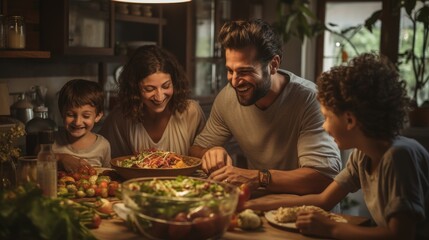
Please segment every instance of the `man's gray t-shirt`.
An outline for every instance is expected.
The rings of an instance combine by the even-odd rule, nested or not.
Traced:
[[[233,135],[247,159],[247,164],[250,169],[268,169],[293,170],[302,167],[312,168],[332,178],[341,170],[341,164],[339,151],[333,139],[326,133],[322,127],[324,120],[320,110],[320,106],[316,98],[316,87],[314,83],[281,69],[280,74],[288,75],[290,80],[276,100],[266,110],[262,110],[254,105],[248,106],[243,106],[238,102],[235,91],[229,84],[225,86],[215,99],[210,116],[204,129],[197,137],[194,144],[206,148],[224,145]]]

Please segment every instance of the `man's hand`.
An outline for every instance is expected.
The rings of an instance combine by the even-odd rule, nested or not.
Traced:
[[[244,169],[236,167],[229,165],[226,166],[217,170],[213,172],[209,175],[209,179],[212,179],[218,181],[222,181],[227,182],[234,185],[239,186],[243,184],[247,184],[251,190],[252,190],[256,189],[259,185],[258,174],[258,170],[254,170]]]
[[[202,158],[202,169],[209,175],[213,172],[223,167],[228,166],[232,166],[232,160],[231,158],[225,149],[221,147],[214,147],[206,151]]]

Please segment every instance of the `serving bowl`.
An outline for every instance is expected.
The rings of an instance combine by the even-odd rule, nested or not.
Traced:
[[[201,168],[201,163],[202,163],[201,159],[193,157],[185,156],[181,156],[182,160],[189,166],[180,168],[146,168],[124,167],[120,166],[120,162],[133,157],[133,154],[128,156],[124,156],[111,159],[111,167],[117,171],[119,175],[125,179],[129,179],[145,177],[154,177],[177,176],[181,175],[185,176],[189,176],[193,174],[196,170]]]
[[[238,187],[230,184],[204,179],[182,176],[176,177],[142,178],[128,180],[122,183],[122,198],[125,205],[129,210],[129,219],[144,236],[151,239],[218,239],[224,234],[230,223],[232,214],[235,212],[237,204],[239,191]]]

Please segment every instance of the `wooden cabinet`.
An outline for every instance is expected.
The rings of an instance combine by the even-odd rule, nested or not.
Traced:
[[[113,12],[113,3],[109,0],[90,0],[86,1],[72,0],[44,0],[40,2],[40,15],[41,49],[49,51],[54,55],[113,55],[114,51],[114,46],[113,23],[114,19]]]
[[[129,45],[129,47],[152,43],[161,46],[163,45],[163,33],[164,27],[167,23],[166,19],[163,16],[163,5],[159,5],[153,8],[151,17],[147,17],[139,15],[126,14],[120,13],[116,10],[115,19],[115,40],[117,44]],[[143,8],[144,4],[127,4],[130,8],[132,5],[136,5],[133,7],[138,7]],[[115,9],[118,9],[118,4],[125,4],[123,3],[115,3]]]
[[[81,55],[90,56],[109,56],[105,61],[112,61],[111,56],[115,56],[115,49],[120,44],[128,44],[142,42],[152,42],[160,46],[164,45],[163,31],[167,21],[163,14],[163,4],[152,5],[152,17],[137,15],[116,13],[114,5],[121,4],[107,0],[90,0],[86,1],[74,0],[45,0],[41,1],[33,0],[0,0],[1,12],[5,15],[12,14],[25,16],[28,27],[27,47],[24,51],[0,50],[0,58],[48,58],[52,56],[77,56]]]
[[[5,16],[16,16],[14,15],[24,16],[25,21],[26,25],[26,46],[25,50],[12,50],[0,49],[0,58],[50,58],[50,51],[41,51],[40,46],[40,23],[39,0],[0,0],[0,14],[2,14]]]

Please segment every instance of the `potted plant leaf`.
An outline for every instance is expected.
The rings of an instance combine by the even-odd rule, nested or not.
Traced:
[[[393,10],[399,14],[400,10],[404,10],[405,18],[409,20],[409,24],[403,25],[408,27],[402,40],[403,44],[398,54],[398,66],[401,71],[402,77],[406,80],[412,102],[412,109],[410,110],[409,117],[410,126],[415,127],[429,127],[429,24],[429,1],[425,0],[391,0],[393,5],[396,6]],[[311,38],[325,31],[328,31],[342,38],[345,43],[353,45],[349,39],[363,26],[371,32],[378,20],[381,19],[382,10],[375,11],[366,19],[364,23],[336,32],[330,28],[335,27],[334,23],[326,25],[322,23],[308,7],[310,1],[306,0],[278,0],[278,13],[279,19],[275,24],[285,43],[293,36],[303,41],[306,37]],[[342,61],[347,61],[348,57],[346,51],[341,51],[341,57]]]
[[[429,3],[424,0],[405,0],[401,2],[401,8],[403,8],[407,17],[411,21],[411,26],[408,30],[409,38],[409,45],[399,56],[400,62],[399,60],[400,67],[403,66],[405,71],[407,66],[411,69],[409,76],[411,77],[410,88],[412,92],[413,107],[409,114],[410,127],[425,127],[429,126],[429,97],[427,86],[429,79],[429,61],[428,57],[429,53],[428,47],[429,39]]]
[[[412,104],[409,114],[409,122],[411,127],[425,127],[429,126],[429,95],[427,85],[429,81],[429,50],[428,46],[429,42],[429,2],[426,0],[394,0],[395,11],[399,12],[404,9],[405,18],[403,26],[406,26],[403,30],[404,34],[402,38],[403,43],[398,55],[398,66],[401,70],[402,76],[407,82]],[[381,17],[381,10],[375,12],[364,24],[370,31],[375,23]]]

